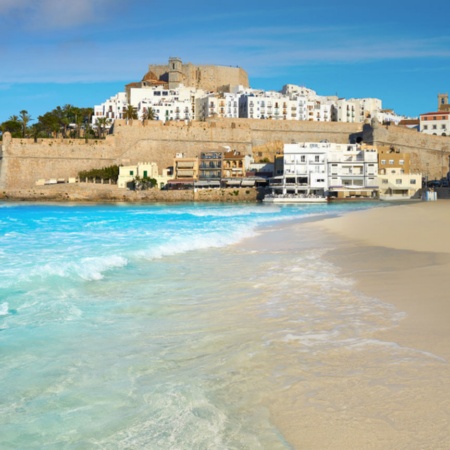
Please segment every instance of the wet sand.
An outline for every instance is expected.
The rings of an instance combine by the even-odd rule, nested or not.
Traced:
[[[327,371],[318,370],[317,380],[293,383],[271,409],[273,419],[294,449],[450,449],[450,273],[450,201],[398,205],[351,213],[339,217],[294,226],[293,233],[310,234],[311,240],[330,249],[324,257],[340,268],[341,276],[355,279],[355,287],[363,294],[394,306],[399,315],[405,315],[396,326],[377,331],[367,338],[373,343],[357,352],[353,350],[327,355]]]

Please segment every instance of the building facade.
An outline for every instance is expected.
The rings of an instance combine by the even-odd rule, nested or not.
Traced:
[[[433,112],[420,115],[420,132],[431,135],[448,136],[450,132],[450,112],[442,111]]]

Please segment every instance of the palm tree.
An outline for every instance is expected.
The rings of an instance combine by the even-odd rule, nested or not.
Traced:
[[[125,119],[127,124],[131,121],[138,118],[137,109],[130,104],[129,104],[125,110],[123,114],[123,116]]]
[[[96,119],[96,125],[99,132],[99,138],[105,137],[104,136],[106,128],[110,125],[111,121],[109,118],[105,117],[100,117]]]
[[[152,121],[155,120],[155,112],[153,108],[149,107],[145,109],[142,116],[142,120],[145,125],[145,121],[152,120]]]
[[[22,137],[25,138],[28,124],[31,120],[32,119],[30,115],[26,110],[22,110],[21,112],[20,110],[20,117],[19,121],[21,122],[22,126]]]

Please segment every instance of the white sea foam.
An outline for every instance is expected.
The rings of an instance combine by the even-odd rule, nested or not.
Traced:
[[[42,277],[49,276],[57,276],[65,278],[78,277],[88,281],[99,280],[103,278],[105,273],[110,270],[126,266],[128,263],[128,259],[118,255],[112,255],[108,256],[86,257],[77,261],[65,262],[59,262],[49,263],[35,270],[35,274]]]
[[[9,314],[9,306],[8,302],[2,302],[4,303],[0,304],[0,316],[4,316]]]
[[[146,250],[142,250],[135,252],[135,256],[147,259],[157,259],[178,254],[186,253],[191,251],[225,247],[236,243],[246,238],[249,238],[258,235],[254,229],[240,230],[235,230],[226,235],[224,232],[217,233],[199,234],[195,236],[177,236],[165,243],[155,246],[154,245]]]

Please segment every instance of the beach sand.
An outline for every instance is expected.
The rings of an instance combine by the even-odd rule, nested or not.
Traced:
[[[343,216],[294,226],[294,233],[310,234],[311,240],[323,239],[322,245],[330,249],[324,257],[339,268],[342,277],[349,277],[356,281],[356,288],[365,295],[393,305],[398,313],[404,315],[397,325],[376,331],[369,338],[381,348],[378,354],[375,345],[368,346],[367,350],[332,353],[327,355],[326,370],[319,370],[317,380],[295,381],[271,407],[272,418],[294,449],[450,449],[450,284],[450,201],[439,201],[397,205],[350,213]],[[393,359],[387,359],[382,347],[388,348]]]

